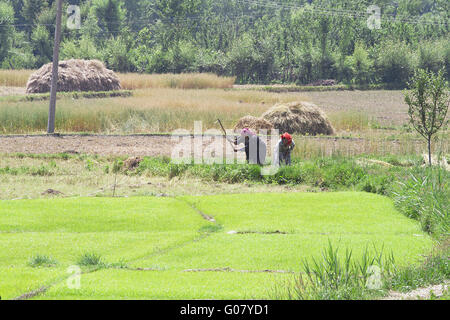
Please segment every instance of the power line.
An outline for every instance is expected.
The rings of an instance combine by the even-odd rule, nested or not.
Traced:
[[[371,13],[364,11],[345,9],[330,8],[308,5],[299,6],[294,4],[283,4],[258,0],[237,0],[238,3],[253,5],[266,8],[273,9],[302,10],[315,14],[332,17],[361,18],[367,18],[371,16]],[[448,22],[437,19],[424,18],[423,16],[402,16],[397,14],[383,13],[380,17],[382,21],[397,22],[420,25],[440,25],[447,26]],[[133,20],[133,24],[138,26],[155,24],[159,21],[167,23],[178,23],[196,21],[198,21],[209,17],[203,14],[199,14],[177,18],[171,17],[162,17],[158,19],[150,19],[146,18]],[[54,26],[54,24],[38,24],[0,24],[0,27],[4,26],[23,27],[48,26]],[[257,17],[267,15],[267,13],[256,15],[241,14],[225,15],[224,18]],[[119,25],[123,23],[110,20],[105,20],[105,23],[109,25]]]
[[[250,3],[259,6],[282,9],[296,9],[298,10],[303,9],[303,10],[324,15],[334,16],[355,17],[353,18],[363,17],[367,17],[371,16],[371,13],[356,10],[344,9],[329,8],[317,6],[313,6],[309,5],[299,6],[292,4],[281,4],[270,2],[254,0],[239,0],[237,1]],[[389,20],[395,22],[404,22],[414,24],[442,24],[447,25],[447,22],[439,21],[427,21],[421,16],[402,17],[397,14],[393,14],[385,13],[381,15],[381,19]]]

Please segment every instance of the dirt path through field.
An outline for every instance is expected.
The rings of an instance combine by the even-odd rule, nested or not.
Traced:
[[[0,97],[2,96],[21,95],[25,94],[26,93],[26,89],[23,87],[14,87],[0,86]]]
[[[93,135],[72,135],[50,136],[38,135],[40,136],[0,136],[0,153],[52,154],[65,153],[69,153],[90,154],[124,156],[128,155],[137,156],[166,156],[170,157],[175,149],[183,150],[194,150],[194,138],[188,136],[182,137],[160,136],[115,136]],[[221,145],[230,149],[231,148],[222,137],[210,137],[211,141],[205,138],[202,143],[204,152],[211,143],[217,147]],[[227,155],[233,155],[232,151],[228,150]]]
[[[0,154],[24,153],[29,154],[47,154],[70,153],[122,156],[164,156],[171,157],[176,149],[180,155],[188,155],[188,149],[193,155],[196,145],[193,136],[176,137],[156,135],[131,135],[127,136],[101,135],[70,135],[50,136],[42,135],[20,136],[0,136]],[[336,154],[351,156],[370,153],[385,154],[401,154],[406,152],[413,153],[419,153],[423,151],[423,142],[419,141],[406,145],[397,140],[383,141],[355,138],[305,137],[299,137],[295,139],[299,150],[313,154],[319,153],[324,156],[330,156]],[[228,142],[221,136],[205,136],[202,142],[204,158],[214,158],[214,151],[223,148],[223,154],[232,159],[235,155]],[[269,156],[271,153],[270,138],[268,144]],[[245,157],[244,152],[239,152],[239,158]]]

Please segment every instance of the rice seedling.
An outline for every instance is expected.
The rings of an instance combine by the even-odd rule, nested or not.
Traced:
[[[40,267],[52,267],[57,265],[58,263],[56,260],[51,257],[46,255],[37,254],[32,257],[31,258],[28,263],[28,266],[35,268]]]

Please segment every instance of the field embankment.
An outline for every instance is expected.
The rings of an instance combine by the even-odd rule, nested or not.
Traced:
[[[30,154],[48,154],[71,153],[111,156],[147,156],[156,157],[160,156],[171,157],[175,146],[183,146],[192,151],[194,138],[188,136],[152,135],[82,135],[61,135],[57,136],[35,135],[22,135],[0,136],[0,153],[7,154],[23,153]],[[360,138],[344,137],[320,137],[294,136],[296,143],[296,148],[292,154],[303,159],[310,159],[320,157],[343,156],[349,157],[369,154],[378,156],[401,155],[422,154],[426,147],[425,142],[412,136],[388,138],[378,135],[371,137]],[[224,149],[224,156],[234,158],[235,154],[231,150],[228,142],[221,136],[219,131],[214,133],[218,135],[206,136],[203,142],[203,155],[206,159],[214,157],[207,152],[213,149]],[[442,143],[433,147],[445,154],[450,152],[448,143]],[[268,155],[271,155],[273,146],[268,140]],[[193,155],[193,151],[184,155],[186,157]],[[241,160],[244,154],[239,154]]]

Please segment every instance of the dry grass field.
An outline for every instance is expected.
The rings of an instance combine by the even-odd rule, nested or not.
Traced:
[[[152,88],[167,88],[190,89],[222,88],[223,89],[232,88],[235,81],[235,77],[220,77],[214,74],[139,74],[130,73],[126,74],[118,74],[123,88],[129,90]]]
[[[232,88],[235,81],[235,77],[220,77],[214,74],[210,74],[206,73],[202,74],[154,74],[118,73],[123,89],[130,90],[152,88],[168,88],[191,89],[220,88]],[[25,87],[30,76],[35,70],[0,70],[0,87]]]
[[[0,70],[0,87],[25,87],[29,77],[35,71],[31,70]]]
[[[143,134],[166,134],[178,129],[193,131],[195,121],[202,121],[202,130],[219,129],[216,120],[221,119],[226,128],[233,128],[239,119],[245,115],[260,116],[275,104],[301,100],[315,103],[324,110],[337,132],[336,137],[296,137],[297,145],[296,156],[309,158],[318,156],[372,154],[382,155],[391,154],[415,154],[423,152],[424,144],[420,137],[407,129],[408,116],[403,91],[335,91],[276,93],[242,87],[232,88],[234,79],[219,77],[209,74],[155,75],[119,74],[124,87],[133,91],[132,97],[84,99],[75,100],[70,97],[62,97],[58,101],[56,127],[59,133],[72,133],[118,135]],[[15,98],[23,93],[26,80],[31,71],[9,71],[0,71],[0,118],[0,134],[45,134],[47,123],[48,101],[27,101]],[[39,143],[26,139],[15,138],[2,141],[0,152],[63,152],[67,149],[82,152],[108,154],[167,155],[166,147],[171,143],[169,137],[159,137],[151,150],[146,146],[156,139],[151,137],[129,138],[114,138],[114,143],[109,143],[107,137],[67,138],[63,145],[47,143],[48,138],[38,137]],[[440,134],[440,143],[434,145],[437,150],[449,153],[448,132]]]

